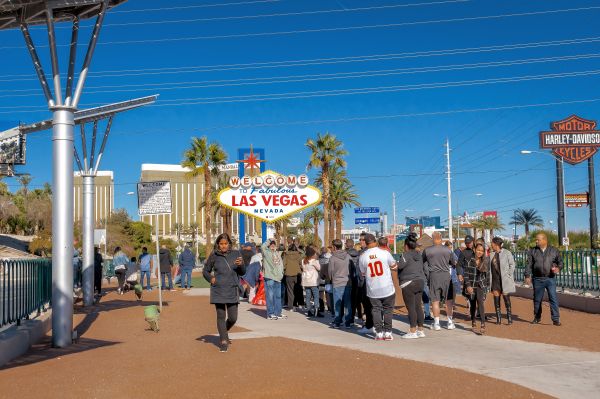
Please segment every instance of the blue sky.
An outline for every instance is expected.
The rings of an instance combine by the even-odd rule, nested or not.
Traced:
[[[179,163],[192,135],[206,135],[222,144],[233,160],[238,147],[265,147],[270,169],[288,173],[302,172],[307,162],[306,139],[326,130],[339,136],[348,151],[348,169],[364,206],[379,206],[391,214],[392,191],[397,193],[398,220],[407,215],[446,215],[445,200],[432,196],[446,191],[444,176],[444,140],[449,137],[454,174],[453,195],[459,211],[498,210],[503,221],[507,223],[515,207],[536,207],[546,222],[556,219],[555,177],[554,160],[544,155],[519,155],[519,149],[538,149],[538,131],[547,130],[550,122],[575,114],[590,119],[600,119],[600,31],[597,24],[600,5],[593,0],[476,0],[472,1],[414,0],[306,0],[254,1],[228,0],[194,1],[131,0],[107,14],[81,106],[110,103],[156,93],[161,95],[157,105],[117,116],[100,169],[115,170],[115,204],[136,215],[136,199],[125,194],[135,189],[142,163]],[[42,93],[19,31],[0,31],[0,128],[47,118]],[[28,137],[27,165],[18,170],[34,175],[33,186],[51,180],[50,131]],[[586,162],[565,168],[566,192],[586,191]],[[588,228],[588,208],[568,210],[568,227],[572,230]],[[36,45],[48,42],[45,31],[39,28],[31,30]],[[67,43],[71,32],[66,23],[56,32],[60,43]],[[92,21],[84,21],[79,42],[87,43]],[[50,70],[46,48],[40,48],[47,74]],[[345,225],[352,226],[354,214],[348,209]],[[60,47],[61,59],[66,60],[68,48]],[[80,61],[86,48],[80,46]]]

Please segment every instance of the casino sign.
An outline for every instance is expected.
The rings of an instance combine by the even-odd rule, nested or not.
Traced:
[[[573,115],[563,120],[551,123],[551,131],[546,131],[540,132],[540,147],[544,149],[551,149],[556,156],[561,158],[570,164],[574,165],[588,159],[594,155],[600,145],[600,131],[596,130],[596,121],[589,120]]]
[[[306,208],[321,203],[321,191],[310,185],[308,176],[304,174],[298,175],[284,175],[269,170],[255,176],[246,175],[242,177],[232,176],[229,181],[229,187],[222,190],[218,195],[218,202],[226,207],[267,223],[273,223],[301,211]]]

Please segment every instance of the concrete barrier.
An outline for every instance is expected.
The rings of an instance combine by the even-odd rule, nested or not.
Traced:
[[[557,292],[560,307],[594,314],[600,314],[600,298],[590,297],[582,295]],[[533,299],[533,290],[531,287],[517,286],[515,296],[517,296],[529,299]],[[548,300],[547,294],[544,294],[544,301]]]
[[[23,320],[20,326],[13,326],[0,333],[0,368],[10,361],[26,353],[32,345],[39,341],[51,328],[51,309],[44,313],[32,320]]]

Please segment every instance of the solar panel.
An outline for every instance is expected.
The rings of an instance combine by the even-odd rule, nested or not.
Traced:
[[[29,25],[46,25],[46,11],[49,6],[53,11],[55,22],[70,21],[75,15],[80,19],[86,19],[96,16],[100,10],[103,0],[0,0],[0,30],[18,28],[20,23],[21,19]],[[118,6],[128,0],[108,0],[108,9]]]

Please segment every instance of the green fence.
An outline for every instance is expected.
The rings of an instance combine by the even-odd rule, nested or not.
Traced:
[[[52,282],[52,268],[50,259],[20,259],[16,260],[0,260],[0,327],[15,323],[19,326],[22,319],[28,319],[35,311],[39,314],[49,306],[51,300]]]
[[[562,270],[556,278],[558,287],[569,289],[582,290],[583,292],[596,291],[600,291],[600,280],[598,267],[600,263],[600,250],[574,250],[572,251],[561,251],[564,266]],[[514,255],[516,265],[515,276],[516,281],[523,281],[527,262],[527,251],[517,251]]]

